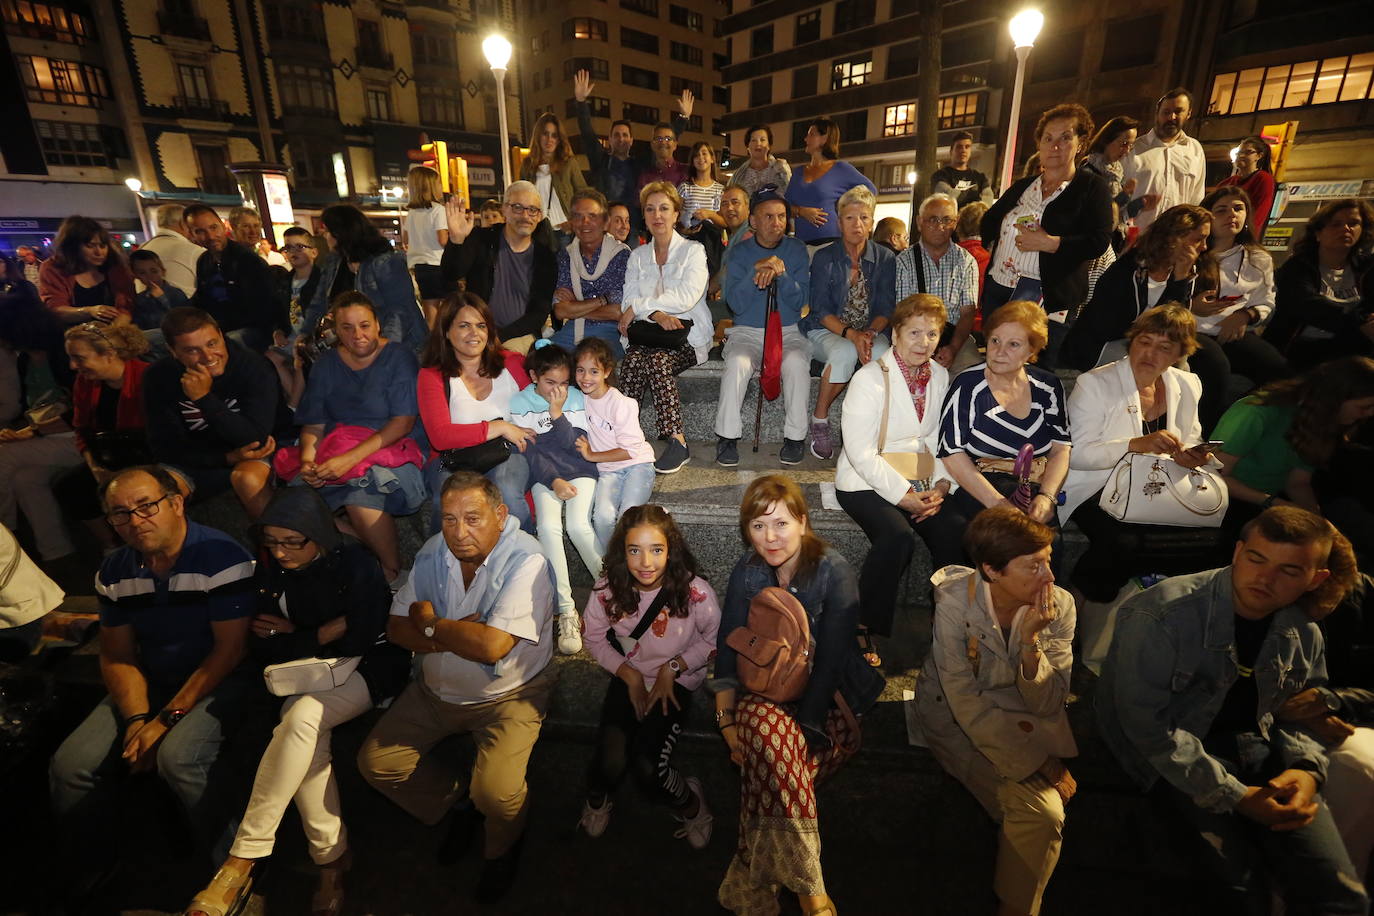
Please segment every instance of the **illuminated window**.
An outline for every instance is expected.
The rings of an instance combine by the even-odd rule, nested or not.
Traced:
[[[1214,79],[1208,110],[1211,115],[1223,115],[1360,100],[1370,97],[1371,74],[1374,70],[1374,52],[1347,57],[1338,57],[1218,74]]]
[[[563,39],[568,40],[584,40],[605,41],[607,37],[607,23],[603,20],[584,17],[565,20],[563,24]]]
[[[27,97],[30,101],[93,107],[98,107],[101,99],[111,98],[107,77],[103,69],[75,61],[18,55],[15,59],[21,74]]]
[[[795,20],[794,37],[794,46],[818,40],[820,36],[820,10],[814,10],[798,15]]]
[[[983,105],[984,93],[980,92],[941,97],[938,106],[938,126],[940,130],[948,130],[981,125],[983,118]]]
[[[886,107],[884,115],[883,136],[888,137],[902,136],[914,133],[915,103],[909,103]]]
[[[3,20],[10,27],[8,31],[31,38],[77,44],[84,44],[89,40],[90,30],[89,24],[84,16],[48,3],[32,2],[28,0],[0,0],[0,9],[3,13]]]
[[[865,52],[864,54],[850,58],[834,61],[832,68],[831,91],[862,85],[868,82],[873,70],[872,52]]]
[[[388,121],[392,119],[391,113],[390,96],[389,92],[385,87],[366,87],[365,92],[365,101],[367,116],[370,120]]]

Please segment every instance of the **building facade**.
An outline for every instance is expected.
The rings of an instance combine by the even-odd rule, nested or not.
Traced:
[[[519,53],[524,52],[531,63],[522,73],[522,91],[527,104],[527,121],[548,110],[567,122],[566,130],[584,168],[583,139],[578,135],[572,77],[578,70],[587,69],[596,85],[589,101],[597,135],[607,137],[613,119],[630,120],[638,142],[646,142],[656,122],[669,121],[678,110],[677,100],[685,88],[697,97],[687,131],[680,140],[681,147],[705,138],[718,148],[722,142],[717,129],[729,102],[720,84],[726,43],[719,37],[721,19],[729,10],[720,0],[522,0]]]

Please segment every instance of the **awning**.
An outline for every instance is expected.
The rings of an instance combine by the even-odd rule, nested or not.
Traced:
[[[31,234],[35,232],[55,232],[63,219],[70,215],[89,216],[115,232],[142,232],[133,192],[122,185],[45,181],[0,181],[0,213],[5,215],[0,221],[0,235]]]

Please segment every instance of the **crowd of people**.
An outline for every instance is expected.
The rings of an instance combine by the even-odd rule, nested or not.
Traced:
[[[1075,660],[1097,673],[1097,727],[1125,771],[1199,835],[1229,912],[1265,913],[1271,885],[1293,912],[1366,913],[1374,763],[1369,673],[1353,665],[1365,591],[1357,561],[1374,559],[1374,494],[1365,483],[1374,403],[1374,211],[1364,199],[1331,200],[1313,215],[1280,269],[1259,243],[1275,187],[1263,139],[1245,140],[1233,177],[1207,194],[1202,146],[1185,133],[1193,98],[1183,89],[1160,98],[1151,130],[1068,103],[1045,110],[1034,130],[1037,164],[998,195],[970,164],[971,136],[958,135],[912,226],[876,218],[876,189],[841,153],[839,125],[815,118],[796,168],[772,155],[769,127],[747,131],[749,158],[726,181],[707,143],[675,155],[694,101],[688,91],[641,156],[629,122],[616,121],[604,146],[591,130],[588,75],[573,83],[590,174],[578,168],[559,117],[541,113],[519,179],[481,209],[443,193],[435,171],[414,167],[401,252],[351,203],[324,209],[318,234],[293,226],[275,251],[251,208],[160,207],[156,235],[126,259],[96,220],[66,219],[48,259],[0,260],[0,322],[8,428],[0,432],[0,523],[18,531],[21,510],[41,566],[72,562],[76,522],[106,551],[96,576],[105,698],[52,758],[53,806],[70,837],[95,837],[125,774],[155,769],[175,792],[217,871],[186,912],[222,916],[245,895],[293,800],[320,872],[313,912],[337,913],[351,857],[330,756],[330,730],[390,700],[357,756],[365,781],[425,825],[447,824],[443,857],[454,862],[482,830],[479,901],[497,901],[515,881],[528,808],[524,771],[556,682],[552,654],[586,651],[610,676],[579,827],[600,837],[626,771],[672,812],[693,849],[709,844],[714,820],[700,781],[671,762],[696,690],[705,686],[741,786],[738,844],[718,897],[734,913],[775,913],[780,888],[797,895],[804,913],[835,913],[821,870],[815,784],[856,752],[861,721],[883,691],[878,637],[890,637],[917,538],[932,557],[933,646],[918,679],[916,710],[933,753],[1001,826],[994,887],[1004,914],[1036,914],[1059,855],[1077,748],[1064,711]],[[743,553],[718,600],[672,515],[651,501],[655,480],[692,460],[677,377],[720,346],[714,463],[738,466],[746,389],[754,376],[775,371],[784,408],[778,464],[834,460],[837,500],[873,545],[858,570],[815,533],[802,489],[784,473],[754,477],[739,509]],[[222,772],[235,721],[264,704],[263,676],[281,708],[249,793]],[[231,492],[250,520],[253,550],[189,518],[195,504]],[[755,647],[780,617],[811,634],[802,673]],[[471,773],[455,772],[430,749],[456,733],[473,734],[479,750]],[[413,559],[403,556],[397,521],[430,506],[429,539]],[[575,606],[564,534],[596,581],[584,609]],[[35,644],[42,610],[0,629],[0,639]],[[1088,551],[1066,572],[1061,525],[1073,521]],[[29,390],[44,365],[52,390]],[[657,429],[640,428],[646,398]],[[848,388],[837,429],[829,413]]]

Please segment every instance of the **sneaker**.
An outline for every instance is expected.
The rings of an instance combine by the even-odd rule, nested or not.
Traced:
[[[718,441],[716,451],[716,463],[723,467],[735,467],[739,464],[738,445],[738,439],[729,439],[721,437]]]
[[[784,439],[784,443],[779,453],[779,461],[785,465],[797,465],[803,460],[805,451],[805,440]]]
[[[674,834],[676,838],[686,838],[693,849],[704,849],[708,844],[712,833],[713,817],[707,804],[700,781],[695,777],[688,777],[686,781],[689,789],[696,796],[698,803],[698,813],[693,817],[674,815],[683,824]]]
[[[581,618],[575,610],[559,613],[555,619],[555,627],[557,638],[557,648],[560,653],[566,655],[574,655],[581,651],[582,647],[581,626]]]
[[[813,420],[810,425],[810,451],[813,456],[822,460],[827,460],[833,457],[834,449],[829,420],[817,421]]]
[[[690,461],[690,453],[688,447],[680,442],[675,438],[669,437],[667,445],[660,457],[655,461],[654,466],[656,473],[665,475],[676,473]]]
[[[589,801],[585,802],[578,826],[584,830],[589,837],[596,838],[602,836],[607,827],[614,802],[608,797],[601,807],[593,807]]]

